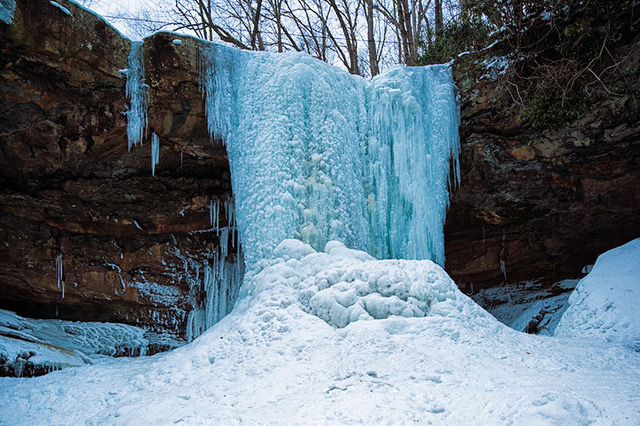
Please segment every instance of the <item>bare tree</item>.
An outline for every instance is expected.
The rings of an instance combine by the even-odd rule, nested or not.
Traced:
[[[422,35],[429,32],[429,22],[427,18],[427,13],[432,0],[391,0],[390,4],[382,0],[376,0],[374,7],[383,14],[386,20],[394,27],[398,41],[398,48],[399,62],[408,65],[412,65],[418,57],[418,52],[419,42]]]

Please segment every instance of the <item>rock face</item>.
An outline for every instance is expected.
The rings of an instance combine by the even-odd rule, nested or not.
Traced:
[[[0,210],[0,305],[26,316],[122,322],[143,325],[159,331],[184,330],[187,313],[204,298],[196,278],[198,269],[219,243],[214,232],[193,232],[210,228],[209,207],[212,200],[222,200],[230,194],[230,178],[225,149],[220,143],[212,144],[207,133],[203,102],[198,84],[195,43],[185,38],[181,45],[173,43],[174,35],[161,34],[145,41],[144,52],[147,81],[150,87],[149,136],[154,130],[160,137],[160,161],[152,178],[150,141],[127,152],[125,79],[119,70],[126,69],[130,42],[96,16],[71,3],[61,2],[71,12],[70,16],[47,0],[18,1],[12,26],[0,22]],[[59,283],[56,259],[61,257],[63,275]],[[227,221],[222,210],[221,224]]]
[[[150,141],[127,152],[125,80],[120,70],[126,68],[130,42],[97,17],[73,3],[58,0],[71,14],[45,0],[18,0],[12,25],[0,24],[0,306],[25,316],[124,322],[162,331],[185,331],[187,313],[202,303],[201,267],[219,245],[217,234],[208,231],[210,202],[229,198],[231,187],[225,147],[209,140],[197,72],[197,40],[160,32],[144,41],[144,61],[149,94],[149,134],[156,132],[160,140],[160,161],[152,178]],[[462,100],[462,183],[453,195],[445,231],[447,258],[446,269],[464,290],[524,279],[574,277],[600,253],[640,235],[640,123],[636,105],[632,99],[620,97],[601,103],[590,114],[562,129],[545,131],[530,129],[509,113],[510,95],[490,77],[483,78],[482,55],[466,55],[453,65]],[[637,59],[630,75],[638,81]],[[62,276],[58,277],[58,258],[62,264]]]
[[[445,228],[446,250],[446,269],[462,289],[469,291],[503,282],[538,279],[548,281],[579,277],[583,266],[594,263],[597,255],[640,236],[640,102],[628,96],[609,95],[581,118],[559,129],[535,129],[518,120],[509,87],[500,81],[498,74],[482,65],[490,62],[491,52],[463,55],[454,65],[454,75],[461,92],[461,170],[461,185],[453,194]],[[634,44],[621,53],[626,59],[623,78],[633,83],[635,92],[640,94],[640,52]]]

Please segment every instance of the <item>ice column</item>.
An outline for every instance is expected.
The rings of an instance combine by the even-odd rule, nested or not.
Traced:
[[[147,123],[148,85],[145,84],[145,76],[143,54],[143,41],[132,41],[128,58],[128,68],[126,72],[127,79],[126,84],[126,94],[129,100],[129,108],[126,113],[127,119],[128,150],[131,150],[132,146],[142,145],[145,134]]]
[[[64,296],[63,263],[63,254],[61,253],[60,252],[56,258],[57,285],[59,290],[60,288],[62,293],[62,297],[64,300]]]
[[[321,250],[328,240],[338,239],[353,247],[365,249],[368,240],[362,180],[363,160],[363,140],[361,132],[366,125],[365,93],[366,82],[303,54],[254,54],[212,44],[203,49],[201,74],[209,127],[212,136],[225,140],[229,158],[239,231],[247,266],[268,256],[279,242],[287,238],[298,238]]]

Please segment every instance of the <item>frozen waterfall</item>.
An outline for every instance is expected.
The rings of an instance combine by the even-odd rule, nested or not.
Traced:
[[[456,89],[448,65],[415,68],[395,67],[370,82],[300,53],[269,54],[242,51],[209,43],[201,52],[201,81],[211,136],[225,141],[228,152],[237,212],[237,221],[247,266],[268,257],[280,242],[289,238],[298,239],[321,251],[330,240],[339,240],[349,247],[365,251],[379,258],[430,259],[442,265],[444,261],[443,227],[449,195],[451,159],[454,179],[458,180],[459,114]]]

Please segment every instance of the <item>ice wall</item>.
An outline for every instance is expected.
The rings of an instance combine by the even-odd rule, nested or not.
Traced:
[[[459,114],[455,87],[448,66],[409,68],[397,67],[369,82],[303,54],[293,53],[277,54],[245,52],[210,43],[201,52],[201,80],[211,136],[226,141],[236,201],[239,231],[248,266],[269,257],[276,246],[288,237],[298,239],[321,251],[330,240],[338,240],[352,248],[364,250],[380,258],[432,259],[442,264],[444,260],[443,225],[448,199],[448,179],[452,157],[457,180],[458,132]]]

